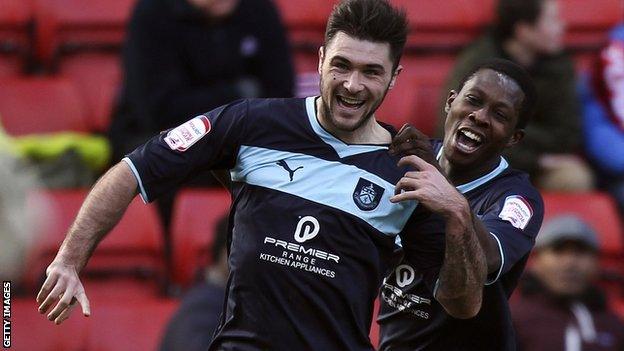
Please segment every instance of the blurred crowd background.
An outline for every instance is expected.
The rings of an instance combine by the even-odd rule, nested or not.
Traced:
[[[100,245],[82,275],[93,314],[87,320],[78,313],[60,326],[54,326],[37,313],[34,297],[45,276],[45,272],[91,185],[107,168],[150,137],[210,109],[240,98],[307,96],[318,94],[318,50],[333,0],[0,0],[0,279],[13,281],[13,350],[200,350],[205,348],[220,313],[227,274],[225,228],[231,198],[213,174],[205,174],[148,206],[135,199],[122,221]],[[411,25],[398,82],[375,115],[398,128],[409,122],[431,137],[441,137],[444,99],[471,66],[490,57],[508,58],[524,66],[534,78],[539,92],[538,108],[522,144],[506,156],[512,166],[527,171],[545,197],[545,221],[524,279],[511,300],[520,344],[524,350],[624,350],[624,334],[624,216],[624,0],[390,0],[406,9]],[[370,339],[377,343],[375,322]]]

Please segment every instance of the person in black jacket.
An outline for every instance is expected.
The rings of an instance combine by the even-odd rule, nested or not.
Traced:
[[[293,67],[285,32],[277,10],[269,0],[140,0],[134,10],[129,26],[123,57],[124,81],[121,93],[110,130],[110,136],[113,149],[113,162],[119,161],[123,156],[154,134],[182,123],[191,115],[203,113],[216,107],[240,98],[259,97],[288,97],[293,95],[294,78]]]
[[[227,248],[228,220],[225,215],[216,223],[214,243],[211,248],[211,264],[205,271],[205,278],[202,283],[198,284],[185,294],[177,311],[170,320],[160,345],[160,351],[174,351],[178,350],[191,351],[201,351],[206,350],[219,323],[219,319],[223,306],[228,275]]]

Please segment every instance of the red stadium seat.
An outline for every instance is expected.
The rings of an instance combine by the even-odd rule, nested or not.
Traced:
[[[123,42],[126,24],[135,0],[91,0],[87,2],[80,0],[35,0],[35,14],[37,23],[36,32],[36,48],[38,57],[49,66],[53,60],[60,52],[64,52],[88,49],[119,48]]]
[[[85,107],[79,96],[75,86],[68,80],[63,78],[29,78],[19,79],[7,79],[0,82],[0,121],[8,133],[14,135],[66,131],[73,131],[84,132],[88,131]]]
[[[20,72],[23,68],[24,63],[27,56],[31,52],[30,37],[30,25],[32,24],[33,12],[31,0],[0,0],[0,77],[6,77]]]
[[[438,118],[438,109],[445,80],[454,62],[453,56],[418,57],[409,55],[402,58],[403,71],[399,76],[394,89],[389,92],[376,115],[379,120],[393,125],[397,128],[409,122],[429,136],[433,136]]]
[[[623,19],[622,15],[624,12],[624,3],[620,0],[595,0],[591,1],[579,0],[567,0],[560,2],[563,17],[567,24],[566,43],[567,47],[585,49],[595,49],[603,45],[607,39],[607,33],[612,27]]]
[[[472,41],[491,20],[494,9],[494,2],[490,0],[460,0],[432,1],[392,0],[392,3],[405,8],[410,22],[410,32],[408,38],[408,47],[426,49],[452,49],[457,50]]]
[[[556,215],[571,213],[579,216],[589,223],[596,231],[600,238],[601,250],[603,254],[618,257],[624,254],[624,230],[614,203],[612,199],[607,195],[602,193],[582,193],[578,194],[560,193],[547,193],[542,193],[545,206],[545,218],[544,222]]]
[[[370,330],[369,335],[370,340],[375,349],[377,349],[379,345],[379,324],[377,323],[377,319],[379,312],[380,306],[380,302],[378,297],[376,300],[375,298],[374,305],[373,316]]]
[[[161,224],[154,207],[145,205],[137,197],[130,205],[124,216],[119,223],[99,245],[90,260],[85,270],[88,275],[97,278],[102,275],[123,277],[146,278],[151,282],[158,283],[164,278],[164,260],[162,244],[162,233]],[[29,270],[26,281],[27,285],[37,287],[38,281],[43,275],[45,268],[52,260],[76,215],[86,195],[86,190],[58,190],[37,193],[32,196],[32,201],[38,201],[42,198],[49,202],[52,213],[50,215],[51,220],[44,232],[39,238],[29,257]]]
[[[81,98],[86,102],[89,118],[87,122],[90,130],[98,132],[107,132],[115,101],[121,82],[121,72],[120,55],[112,53],[81,53],[66,57],[60,62],[59,73],[72,81],[78,87]]]
[[[39,314],[34,296],[28,298],[14,298],[12,301],[12,314],[11,318],[12,326],[12,345],[10,350],[17,351],[80,351],[85,350],[89,329],[91,325],[90,318],[84,318],[78,306],[71,317],[62,324],[58,326],[47,320],[45,315]]]
[[[326,0],[300,0],[296,1],[288,0],[276,0],[275,2],[280,12],[283,21],[288,31],[289,38],[295,49],[305,48],[313,50],[323,43],[324,32],[328,16],[331,12],[333,5],[338,1]]]
[[[216,224],[221,217],[228,214],[232,196],[224,189],[194,190],[188,189],[181,192],[176,201],[173,213],[172,225],[174,281],[184,286],[188,286],[192,282],[195,271],[204,264],[209,264],[206,258],[206,253],[212,245],[214,238],[214,229]]]
[[[86,350],[93,351],[116,351],[157,350],[167,323],[177,306],[179,301],[164,299],[144,299],[127,303],[123,301],[116,301],[109,298],[92,302],[91,326]]]

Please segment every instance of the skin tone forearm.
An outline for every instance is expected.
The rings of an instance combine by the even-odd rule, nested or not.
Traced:
[[[109,170],[95,185],[85,200],[58,253],[55,260],[75,267],[80,271],[86,264],[93,251],[102,239],[119,221],[131,201],[137,195],[137,182],[126,162],[121,162]]]
[[[390,199],[394,202],[409,200],[416,200],[427,209],[444,217],[446,226],[445,241],[445,255],[439,276],[438,286],[435,297],[450,315],[457,318],[471,318],[480,310],[483,288],[488,271],[498,269],[497,262],[501,262],[496,249],[496,244],[483,225],[472,213],[467,201],[445,177],[437,168],[417,156],[411,155],[402,158],[399,162],[399,166],[407,165],[418,171],[409,171],[396,185],[396,195]]]
[[[137,194],[137,182],[128,165],[124,162],[120,162],[110,170],[100,179],[89,193],[59,250],[55,258],[46,271],[47,276],[36,299],[39,306],[39,312],[43,314],[47,312],[52,305],[56,304],[52,311],[47,314],[47,319],[58,325],[68,318],[76,302],[80,303],[85,316],[90,316],[90,306],[83,286],[78,277],[78,273],[83,269],[96,246],[113,227],[118,223],[130,202]]]
[[[449,213],[446,219],[446,241],[444,261],[440,271],[437,289],[435,297],[447,311],[451,315],[457,318],[471,318],[480,310],[482,295],[482,288],[485,281],[487,267],[485,255],[473,225],[472,214],[466,202],[459,209]]]

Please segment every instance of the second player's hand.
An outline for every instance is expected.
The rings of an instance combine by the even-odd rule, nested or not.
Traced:
[[[412,155],[401,158],[398,164],[398,167],[407,166],[415,170],[413,171],[408,171],[397,183],[395,187],[395,195],[389,199],[393,203],[410,200],[416,200],[431,211],[445,216],[466,205],[466,200],[436,167],[417,156]]]
[[[47,314],[47,319],[58,325],[68,318],[77,302],[81,305],[83,315],[88,317],[90,314],[90,305],[83,286],[79,279],[78,274],[74,266],[56,262],[52,262],[48,267],[46,271],[47,277],[38,294],[36,300],[39,306],[38,309],[41,314],[47,313],[50,308],[55,305],[53,309]]]

